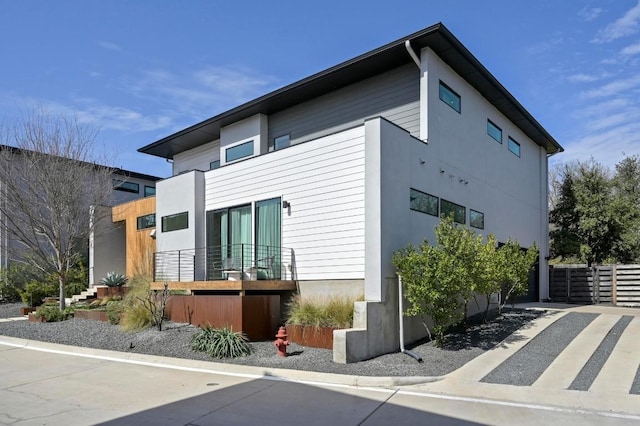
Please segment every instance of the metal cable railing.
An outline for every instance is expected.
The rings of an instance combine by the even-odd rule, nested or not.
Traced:
[[[246,244],[231,244],[223,246],[156,252],[154,256],[154,281],[207,281],[232,279],[239,280],[293,280],[295,270],[293,250],[281,247]]]

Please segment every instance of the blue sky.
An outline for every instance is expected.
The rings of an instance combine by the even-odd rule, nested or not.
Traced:
[[[101,127],[98,142],[118,153],[116,166],[164,177],[171,173],[165,160],[135,152],[138,148],[223,111],[440,21],[444,23],[565,148],[566,152],[552,158],[553,163],[593,157],[611,168],[626,155],[640,154],[640,0],[534,1],[421,0],[369,1],[365,2],[324,0],[319,2],[279,1],[124,1],[21,0],[3,2],[0,17],[0,117],[11,119],[17,113],[40,105],[54,112],[64,112]]]

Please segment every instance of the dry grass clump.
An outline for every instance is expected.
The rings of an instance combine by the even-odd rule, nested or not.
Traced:
[[[355,302],[363,299],[346,296],[319,297],[309,297],[301,298],[298,294],[287,304],[288,312],[288,317],[287,324],[321,327],[352,328],[354,303]]]

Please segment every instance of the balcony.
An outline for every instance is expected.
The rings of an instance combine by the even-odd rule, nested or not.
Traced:
[[[154,273],[152,289],[161,289],[166,281],[172,290],[207,291],[229,290],[238,292],[268,290],[296,290],[295,258],[293,250],[288,248],[247,244],[230,244],[224,246],[156,252],[154,256],[153,268]]]

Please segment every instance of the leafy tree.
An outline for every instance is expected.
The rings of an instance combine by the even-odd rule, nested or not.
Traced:
[[[418,249],[411,245],[394,253],[392,261],[402,276],[406,299],[411,303],[405,314],[412,316],[423,314],[429,316],[433,323],[433,332],[437,344],[442,345],[444,338],[444,334],[448,328],[466,319],[468,302],[479,295],[485,295],[487,302],[485,318],[488,314],[491,295],[503,291],[507,296],[504,300],[509,300],[516,295],[526,292],[528,274],[535,261],[538,252],[535,246],[525,252],[521,251],[517,242],[511,240],[501,248],[496,249],[496,238],[491,234],[483,244],[481,236],[467,228],[456,225],[451,217],[443,218],[436,228],[436,246],[431,246],[425,239]]]
[[[0,124],[0,180],[1,184],[0,227],[16,244],[9,247],[14,258],[22,259],[46,274],[54,272],[58,284],[60,309],[65,309],[65,287],[71,278],[70,274],[92,231],[107,216],[100,216],[97,208],[92,218],[90,213],[93,206],[110,204],[112,193],[112,169],[96,165],[96,157],[93,152],[93,143],[96,133],[90,126],[83,125],[73,118],[51,115],[45,112],[36,111],[14,122]]]
[[[616,165],[616,173],[613,179],[612,184],[614,195],[617,201],[619,219],[622,223],[622,228],[620,239],[614,243],[613,251],[612,255],[621,263],[632,263],[640,260],[640,157],[636,155],[630,157],[626,157]]]

